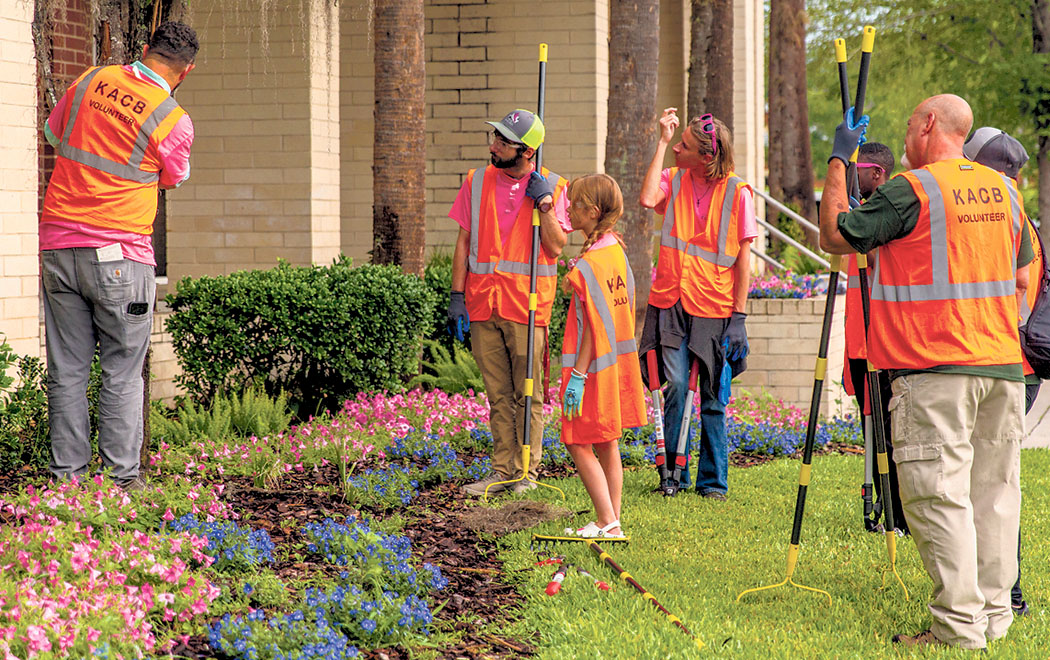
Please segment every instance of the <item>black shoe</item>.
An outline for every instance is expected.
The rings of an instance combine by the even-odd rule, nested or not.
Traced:
[[[700,492],[701,497],[708,499],[712,499],[718,501],[727,501],[727,496],[726,494],[716,490],[710,490],[706,491]]]
[[[665,497],[672,497],[676,496],[681,487],[678,482],[671,479],[666,479],[661,486],[662,491]]]
[[[1022,600],[1019,604],[1011,604],[1011,608],[1015,617],[1029,616],[1029,607],[1026,601]]]

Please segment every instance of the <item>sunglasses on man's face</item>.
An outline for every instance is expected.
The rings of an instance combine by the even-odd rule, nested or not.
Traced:
[[[707,113],[700,116],[701,130],[709,135],[712,145],[712,155],[716,156],[718,151],[717,132],[716,125],[715,127],[713,114]]]
[[[878,177],[885,171],[883,167],[875,163],[861,163],[856,163],[857,168],[862,169],[874,168],[872,175]]]

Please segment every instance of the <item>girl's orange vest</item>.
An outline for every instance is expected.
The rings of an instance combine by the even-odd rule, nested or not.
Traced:
[[[1035,234],[1038,230],[1026,215],[1025,222],[1030,233],[1034,257],[1029,266],[1029,283],[1025,296],[1021,302],[1019,326],[1024,326],[1027,322],[1039,293],[1039,287],[1044,265],[1044,256],[1040,241]],[[1022,350],[1022,367],[1025,375],[1033,375],[1034,371]]]
[[[949,159],[901,174],[911,185],[921,204],[918,222],[912,233],[880,247],[873,277],[869,358],[875,369],[925,369],[940,365],[983,366],[1021,363],[1021,354],[1017,325],[1016,272],[1022,217],[1018,191],[1011,180],[988,168],[963,159]]]
[[[48,185],[41,220],[71,221],[140,234],[151,234],[157,210],[159,173],[162,168],[157,146],[171,131],[185,112],[165,90],[117,66],[89,68],[70,88],[71,101],[67,107],[54,170]]]
[[[647,423],[643,387],[635,337],[634,278],[626,255],[618,242],[605,247],[587,250],[567,277],[574,291],[569,307],[563,341],[561,398],[565,393],[582,339],[585,323],[590,326],[594,347],[583,396],[581,415],[570,420],[562,419],[562,440],[568,444],[601,443],[619,439],[624,428],[642,426]]]
[[[692,316],[706,318],[727,318],[732,316],[736,258],[740,250],[739,235],[739,201],[743,190],[751,187],[733,173],[717,182],[712,193],[705,226],[699,226],[694,210],[695,198],[692,179],[685,170],[670,167],[671,188],[664,217],[656,276],[650,291],[649,304],[662,309],[670,308],[681,298],[683,309]]]
[[[523,203],[505,244],[500,233],[495,196],[495,178],[500,175],[497,167],[489,166],[469,171],[467,176],[471,186],[471,232],[465,295],[466,307],[471,321],[487,321],[494,312],[504,319],[524,324],[528,323],[530,288],[530,265],[533,231],[532,219],[534,204]],[[549,325],[557,278],[556,258],[549,258],[539,245],[537,265],[537,299],[535,324],[540,327]],[[568,181],[544,168],[540,172],[554,183],[554,203],[564,192]]]

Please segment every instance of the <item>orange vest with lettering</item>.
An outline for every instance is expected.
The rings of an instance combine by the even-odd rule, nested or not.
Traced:
[[[700,226],[694,211],[695,199],[693,180],[686,169],[670,168],[671,188],[664,217],[656,275],[650,291],[649,304],[662,309],[670,308],[681,298],[683,309],[692,316],[706,318],[729,318],[733,311],[734,268],[739,251],[740,197],[744,190],[751,190],[749,185],[733,173],[715,184],[704,225]]]
[[[495,195],[497,167],[490,165],[469,171],[467,176],[471,187],[471,227],[465,295],[465,301],[470,321],[487,321],[494,312],[504,319],[524,324],[528,324],[530,288],[530,264],[533,234],[533,203],[523,203],[505,244],[500,233]],[[539,245],[537,265],[537,298],[535,324],[540,327],[549,325],[557,278],[556,258],[549,257]],[[553,203],[565,192],[568,181],[544,168],[540,172],[555,182]]]
[[[159,174],[162,166],[157,147],[185,113],[168,92],[151,82],[140,79],[119,65],[91,68],[72,84],[53,173],[47,187],[41,220],[62,220],[147,235],[152,233],[157,210]]]
[[[593,343],[592,358],[586,379],[580,416],[562,420],[562,440],[568,444],[601,443],[619,439],[624,428],[642,426],[647,422],[643,387],[635,337],[634,279],[626,254],[618,242],[601,248],[592,248],[580,258],[568,277],[574,291],[568,312],[563,340],[561,400],[569,381],[571,370],[576,366],[576,355],[582,343],[584,326],[589,325]]]
[[[1029,283],[1025,297],[1021,300],[1020,317],[1020,326],[1026,325],[1040,291],[1040,281],[1044,266],[1044,256],[1041,243],[1037,235],[1038,230],[1026,215],[1025,222],[1031,236],[1031,241],[1034,257],[1029,266]],[[1033,375],[1034,371],[1022,350],[1022,363],[1024,376]]]
[[[877,369],[925,369],[940,365],[985,366],[1021,363],[1021,352],[1017,327],[1016,272],[1022,217],[1019,193],[1010,179],[986,167],[963,159],[948,159],[903,174],[920,201],[920,215],[914,231],[879,248],[871,295],[871,326],[869,334],[869,360]]]

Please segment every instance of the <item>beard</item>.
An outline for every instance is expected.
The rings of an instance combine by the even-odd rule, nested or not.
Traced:
[[[492,165],[499,169],[507,169],[515,166],[518,160],[518,155],[510,159],[499,159],[496,154],[491,154],[490,158]]]

